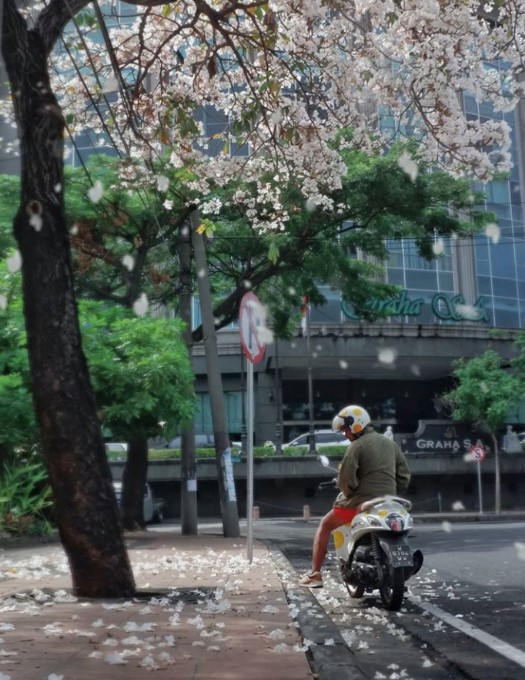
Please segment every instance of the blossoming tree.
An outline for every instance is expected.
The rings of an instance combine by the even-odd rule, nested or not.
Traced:
[[[24,13],[15,0],[3,0],[2,52],[9,78],[20,147],[22,186],[19,210],[14,222],[24,282],[25,313],[36,410],[53,486],[61,537],[70,561],[76,591],[83,595],[123,595],[134,591],[133,579],[119,528],[116,507],[79,334],[63,194],[64,133],[89,129],[101,144],[110,144],[128,160],[120,185],[139,192],[142,185],[156,186],[161,193],[170,187],[165,174],[151,171],[151,160],[164,158],[194,192],[194,202],[204,214],[216,211],[217,203],[206,199],[211,188],[241,177],[252,190],[240,189],[231,199],[244,209],[254,230],[286,231],[289,217],[280,193],[292,177],[304,198],[305,207],[338,213],[339,207],[329,196],[339,185],[344,166],[339,153],[341,146],[370,151],[387,147],[393,139],[408,136],[415,140],[415,155],[457,174],[465,172],[483,181],[509,168],[509,128],[503,120],[469,120],[462,109],[461,94],[464,90],[498,110],[511,110],[520,95],[525,10],[517,3],[503,1],[480,7],[478,0],[330,0],[180,0],[170,3],[159,0],[133,0],[122,6],[137,7],[136,20],[110,29],[99,4],[88,14],[89,0],[48,0]],[[104,187],[95,182],[89,197],[101,202]],[[402,161],[407,173],[415,171],[411,157]],[[353,130],[350,138],[337,137],[341,127]]]

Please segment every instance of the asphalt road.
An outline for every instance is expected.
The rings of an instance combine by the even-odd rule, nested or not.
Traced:
[[[420,547],[425,555],[425,564],[420,573],[410,581],[406,604],[398,614],[383,611],[379,598],[351,600],[340,581],[334,557],[327,560],[327,575],[324,589],[313,592],[340,632],[368,678],[411,678],[415,680],[452,680],[463,678],[474,680],[523,680],[525,676],[525,523],[441,524],[416,526],[411,541],[414,548]],[[317,522],[298,520],[256,521],[253,535],[279,547],[299,574],[309,569],[311,543]]]

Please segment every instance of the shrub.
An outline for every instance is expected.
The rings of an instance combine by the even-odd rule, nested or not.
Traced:
[[[50,533],[51,526],[44,513],[45,509],[52,505],[51,490],[47,480],[47,471],[42,463],[34,463],[25,465],[13,466],[5,465],[0,480],[0,531],[12,534],[33,534]]]

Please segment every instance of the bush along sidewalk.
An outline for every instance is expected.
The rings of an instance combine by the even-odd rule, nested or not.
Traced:
[[[42,463],[34,463],[30,464],[14,466],[4,465],[0,481],[0,535],[37,535],[50,533],[52,528],[45,511],[52,506],[51,490],[48,483],[47,472]]]
[[[253,448],[253,454],[255,458],[276,458],[307,457],[316,458],[316,456],[308,456],[308,447],[304,446],[296,447],[290,447],[283,450],[281,456],[276,456],[275,450],[275,446],[261,446]],[[180,460],[181,456],[181,449],[149,449],[149,461],[162,460]],[[318,447],[317,451],[318,455],[325,454],[331,457],[342,458],[346,450],[346,446],[340,446]],[[198,448],[195,452],[196,459],[214,459],[216,454],[215,449],[207,448]],[[111,461],[121,461],[126,459],[126,453],[120,452],[108,451],[108,459]],[[232,456],[238,456],[241,460],[246,459],[246,455],[237,447],[232,447]]]

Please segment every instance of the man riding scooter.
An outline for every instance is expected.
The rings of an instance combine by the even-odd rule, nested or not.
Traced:
[[[332,531],[350,522],[359,511],[360,504],[377,497],[387,495],[403,495],[407,488],[410,480],[410,473],[405,457],[397,444],[374,430],[368,412],[359,405],[351,405],[342,409],[333,419],[332,430],[343,432],[351,444],[347,449],[339,470],[338,479],[339,494],[335,500],[332,508],[321,520],[314,538],[311,571],[302,577],[298,584],[311,588],[323,587],[321,569],[327,553],[329,540]]]

